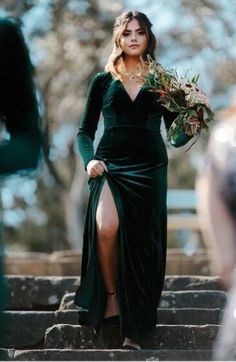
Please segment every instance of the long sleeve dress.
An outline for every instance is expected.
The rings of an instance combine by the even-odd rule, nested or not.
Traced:
[[[91,159],[103,160],[109,169],[97,178],[90,177],[88,181],[90,195],[88,203],[83,238],[81,277],[81,283],[75,294],[75,303],[78,307],[79,323],[93,326],[96,332],[100,329],[104,315],[106,303],[106,292],[96,250],[96,211],[100,193],[106,178],[112,193],[119,217],[119,227],[118,274],[117,287],[120,312],[120,337],[129,337],[141,343],[142,339],[157,325],[157,309],[163,288],[166,262],[167,234],[167,209],[166,205],[167,183],[167,169],[168,159],[165,145],[160,132],[160,126],[163,115],[167,130],[177,115],[167,111],[158,101],[159,94],[151,92],[147,81],[143,84],[135,100],[131,99],[120,80],[115,80],[109,72],[100,72],[95,75],[89,87],[87,101],[80,123],[77,139],[80,153],[84,163],[85,168]],[[101,110],[104,118],[104,132],[94,154],[93,142]],[[179,147],[187,143],[191,137],[182,132],[172,145]]]

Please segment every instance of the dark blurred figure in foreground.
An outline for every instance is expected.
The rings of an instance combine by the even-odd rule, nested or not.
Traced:
[[[0,179],[9,175],[21,172],[27,173],[37,168],[40,155],[41,143],[41,135],[39,125],[39,117],[38,106],[35,94],[35,89],[33,81],[33,69],[25,41],[19,25],[16,20],[9,18],[0,18],[0,125],[2,134],[9,134],[7,139],[2,138],[0,142]],[[2,340],[1,336],[2,320],[2,313],[5,303],[5,290],[3,272],[3,248],[0,240],[0,340]]]
[[[212,271],[221,277],[225,289],[229,290],[227,302],[223,318],[222,325],[213,348],[213,360],[236,360],[236,104],[227,111],[221,114],[220,118],[222,119],[214,129],[211,135],[203,175],[199,176],[196,184],[199,198],[199,213],[201,220],[203,235],[208,248],[212,253]]]

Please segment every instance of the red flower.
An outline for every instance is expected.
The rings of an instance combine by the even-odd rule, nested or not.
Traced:
[[[156,93],[159,93],[161,98],[165,96],[166,94],[167,93],[163,90],[155,90]]]
[[[201,109],[200,108],[198,112],[197,112],[200,120],[204,119],[203,118],[203,110]]]

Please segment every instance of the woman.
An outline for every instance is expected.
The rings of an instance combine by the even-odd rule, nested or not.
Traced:
[[[168,159],[166,149],[160,133],[160,123],[163,115],[167,130],[177,115],[166,111],[158,101],[158,94],[150,91],[147,78],[142,84],[139,75],[150,76],[146,62],[148,53],[153,59],[156,40],[151,30],[152,24],[143,13],[130,11],[118,16],[114,26],[114,49],[103,72],[96,74],[89,88],[87,103],[80,124],[78,135],[78,145],[89,179],[90,197],[87,212],[84,233],[81,278],[81,284],[76,293],[75,302],[79,307],[79,323],[92,325],[97,331],[103,325],[116,321],[120,322],[120,333],[124,340],[122,348],[129,349],[141,349],[142,340],[156,325],[156,313],[164,282],[166,255],[167,213],[166,208],[167,168]],[[93,148],[94,137],[101,110],[104,118],[104,132],[95,154]],[[192,136],[181,132],[176,147],[185,144]],[[199,120],[192,120],[199,125]]]

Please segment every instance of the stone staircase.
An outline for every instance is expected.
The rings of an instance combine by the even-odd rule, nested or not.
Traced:
[[[8,275],[7,280],[9,293],[7,310],[4,314],[6,320],[5,337],[0,343],[0,360],[84,360],[164,360],[175,361],[210,360],[212,345],[218,331],[223,309],[226,301],[226,293],[222,290],[217,277],[189,276],[167,276],[158,312],[158,324],[152,334],[144,343],[145,349],[138,351],[127,351],[118,349],[122,342],[119,336],[119,328],[112,326],[104,328],[95,335],[92,328],[78,325],[76,308],[73,303],[74,292],[79,284],[79,278],[71,277],[46,277],[12,276]]]

